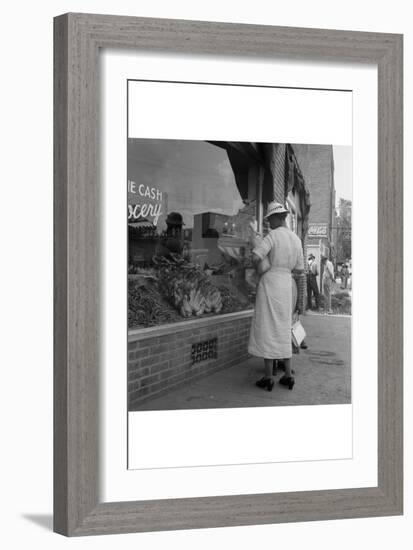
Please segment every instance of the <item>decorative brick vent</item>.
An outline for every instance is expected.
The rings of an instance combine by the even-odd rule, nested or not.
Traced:
[[[192,352],[191,350],[192,364],[193,364],[209,359],[217,359],[218,338],[213,338],[208,340],[194,344],[192,344]]]

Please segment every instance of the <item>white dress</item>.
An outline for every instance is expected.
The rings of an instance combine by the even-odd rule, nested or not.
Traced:
[[[296,269],[304,269],[303,253],[300,239],[288,228],[282,226],[271,231],[253,251],[261,260],[267,255],[272,268],[261,276],[258,286],[254,314],[251,326],[248,351],[252,355],[269,359],[283,359],[292,357],[291,335],[292,317],[292,293],[291,270]]]

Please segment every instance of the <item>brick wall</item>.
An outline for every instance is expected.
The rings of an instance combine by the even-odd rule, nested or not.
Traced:
[[[294,144],[293,148],[304,178],[310,191],[311,203],[309,218],[309,223],[326,223],[331,224],[332,208],[332,203],[334,199],[333,156],[332,145],[298,145]]]
[[[310,196],[311,206],[309,214],[309,223],[326,223],[328,229],[327,234],[327,238],[312,237],[306,236],[304,247],[305,251],[305,257],[307,257],[307,246],[312,245],[318,245],[320,239],[326,248],[327,254],[330,247],[330,237],[335,198],[333,153],[333,149],[331,145],[301,145],[294,144],[293,149],[310,192]]]
[[[285,200],[285,167],[286,145],[280,143],[278,144],[264,144],[264,153],[271,172],[272,182],[267,186],[272,188],[272,197],[267,197],[267,200],[275,200],[283,204]]]
[[[157,397],[172,389],[192,380],[235,364],[248,356],[247,349],[250,325],[252,316],[251,311],[225,318],[211,318],[207,320],[189,321],[185,323],[188,328],[173,326],[170,334],[153,335],[154,329],[147,331],[148,336],[142,331],[130,334],[128,345],[128,409],[138,408],[139,404],[153,397]],[[193,364],[191,356],[192,344],[218,337],[218,353],[216,359],[209,359]],[[167,327],[159,327],[163,333]]]

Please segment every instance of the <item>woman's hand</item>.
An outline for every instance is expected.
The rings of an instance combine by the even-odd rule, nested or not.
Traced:
[[[258,231],[258,224],[256,220],[249,222],[249,226],[250,230],[254,233],[257,233]]]
[[[250,241],[253,247],[255,247],[259,245],[262,239],[262,238],[261,234],[257,231],[257,222],[255,221],[249,223],[250,237]]]

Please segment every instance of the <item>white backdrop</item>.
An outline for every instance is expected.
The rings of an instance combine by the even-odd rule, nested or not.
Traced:
[[[364,205],[370,202],[373,212],[377,210],[377,158],[375,129],[377,125],[377,70],[373,67],[285,61],[264,62],[241,60],[237,62],[184,56],[158,56],[108,50],[101,56],[103,97],[102,106],[102,255],[102,325],[105,337],[102,349],[102,442],[103,446],[102,499],[111,501],[279,491],[309,490],[377,485],[377,442],[376,438],[377,368],[377,334],[374,323],[366,332],[365,319],[377,315],[377,277],[367,267],[377,264],[376,247],[365,248],[364,242],[377,242],[377,216],[372,212],[366,227]],[[316,407],[286,407],[184,411],[136,411],[129,414],[127,444],[124,413],[126,409],[126,369],[120,372],[118,366],[127,362],[125,342],[126,324],[126,233],[122,230],[124,191],[115,182],[126,181],[126,106],[125,101],[127,77],[145,78],[152,82],[129,82],[129,136],[201,139],[211,135],[218,140],[352,144],[354,134],[353,164],[354,202],[352,217],[354,240],[352,252],[353,270],[357,270],[357,285],[353,287],[352,350],[352,405]],[[278,85],[310,88],[314,90],[155,83],[155,79]],[[287,434],[277,431],[277,439],[265,437],[267,425],[288,426]],[[134,472],[126,470],[124,451],[129,444],[128,465]],[[327,86],[337,90],[349,88],[354,92],[326,91]],[[162,469],[174,465],[204,467]],[[240,469],[233,465],[249,463]],[[207,430],[197,429],[205,423]]]
[[[52,489],[52,17],[61,13],[72,11],[299,26],[405,33],[406,82],[405,98],[411,96],[413,33],[409,28],[408,3],[403,0],[380,4],[372,1],[347,0],[344,4],[318,0],[283,3],[260,0],[250,3],[233,0],[203,2],[156,0],[138,3],[121,0],[41,2],[35,3],[17,1],[3,5],[1,25],[2,79],[0,108],[2,159],[0,164],[2,193],[0,220],[2,241],[1,297],[2,343],[0,347],[2,375],[0,394],[2,446],[0,482],[1,492],[1,545],[6,548],[37,547],[59,549],[70,545],[77,548],[111,548],[115,543],[127,548],[155,549],[160,548],[219,548],[229,545],[245,548],[258,545],[262,548],[287,547],[294,549],[346,549],[360,546],[363,539],[372,547],[379,549],[411,547],[407,540],[413,529],[412,486],[410,471],[406,470],[406,512],[404,517],[322,522],[118,536],[68,540],[51,533]],[[406,465],[412,462],[411,401],[406,399]],[[412,377],[408,369],[405,376],[406,396],[411,393]],[[413,198],[411,188],[406,186],[405,205],[411,204]],[[406,288],[406,310],[412,309],[410,288]],[[406,181],[411,180],[411,161],[406,157]],[[406,217],[406,243],[411,235],[411,218]],[[406,127],[412,122],[411,107],[406,104]],[[406,131],[406,152],[412,148],[412,134]],[[412,263],[410,254],[405,260],[406,274],[411,272]],[[411,363],[411,352],[406,346],[406,364]],[[413,325],[406,322],[406,335]]]

